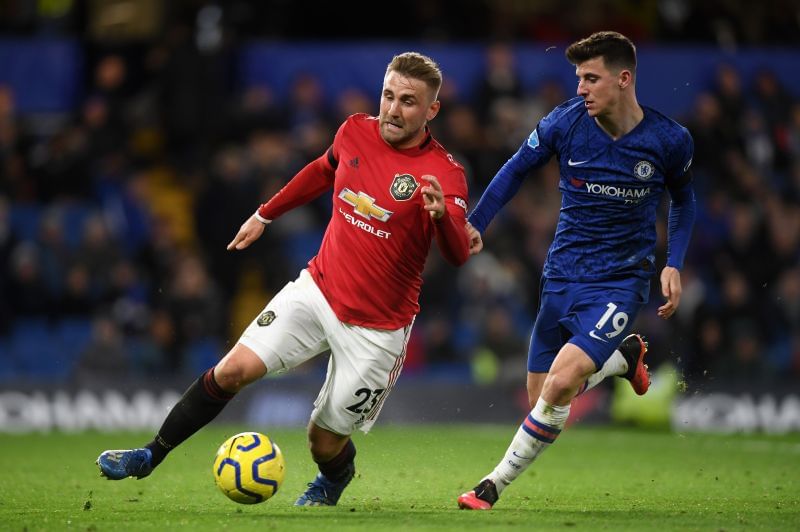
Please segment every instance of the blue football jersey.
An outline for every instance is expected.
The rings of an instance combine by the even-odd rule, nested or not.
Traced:
[[[655,269],[656,219],[658,206],[666,188],[677,189],[686,184],[693,151],[693,142],[687,129],[653,109],[643,106],[644,118],[636,127],[615,141],[587,114],[582,97],[576,97],[562,104],[541,120],[519,150],[504,166],[490,184],[468,220],[482,232],[502,205],[516,193],[522,180],[532,169],[542,166],[554,156],[558,158],[560,169],[560,189],[562,200],[558,225],[544,265],[543,275],[549,279],[582,282],[607,281],[632,277],[650,281]]]

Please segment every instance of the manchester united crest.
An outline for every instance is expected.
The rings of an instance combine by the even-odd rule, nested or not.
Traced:
[[[257,319],[257,324],[260,326],[267,326],[271,324],[274,320],[276,318],[276,314],[271,310],[269,310],[262,313]]]
[[[407,200],[412,197],[419,185],[411,174],[399,174],[395,176],[390,188],[390,193],[395,200],[402,201]]]

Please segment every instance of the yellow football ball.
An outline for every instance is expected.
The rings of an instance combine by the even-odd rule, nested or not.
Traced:
[[[265,501],[276,493],[284,480],[285,472],[285,462],[281,450],[268,436],[255,432],[243,432],[230,437],[218,449],[213,466],[213,473],[216,485],[227,497],[236,502],[244,504],[253,504]]]

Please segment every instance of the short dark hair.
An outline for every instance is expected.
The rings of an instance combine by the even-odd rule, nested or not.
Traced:
[[[442,74],[440,69],[436,62],[428,56],[415,52],[405,52],[394,57],[387,67],[386,73],[393,71],[413,79],[417,79],[423,81],[432,91],[435,99],[442,84]]]
[[[625,36],[615,31],[601,31],[575,42],[568,47],[565,53],[566,57],[571,64],[576,65],[598,57],[602,57],[606,66],[628,69],[635,75],[637,61],[635,44]]]

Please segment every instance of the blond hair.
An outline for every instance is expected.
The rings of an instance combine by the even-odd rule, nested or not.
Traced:
[[[407,52],[395,55],[387,67],[386,73],[393,71],[406,77],[423,81],[431,90],[433,94],[433,98],[435,101],[442,84],[442,73],[437,63],[429,57],[416,52]]]

